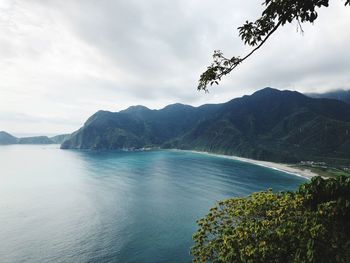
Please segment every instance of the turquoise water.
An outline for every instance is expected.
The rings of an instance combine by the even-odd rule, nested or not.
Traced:
[[[232,160],[187,152],[171,151],[127,152],[86,152],[59,150],[58,145],[44,146],[14,145],[12,146],[0,146],[0,262],[121,262],[190,262],[189,249],[192,243],[191,236],[196,229],[195,221],[204,215],[217,200],[234,196],[245,196],[252,192],[269,188],[280,190],[294,189],[306,180],[277,171]]]

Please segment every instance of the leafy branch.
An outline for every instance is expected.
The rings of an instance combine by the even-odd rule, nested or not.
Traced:
[[[269,38],[279,27],[296,20],[302,32],[301,23],[308,22],[312,23],[319,17],[315,9],[323,6],[328,8],[329,0],[265,0],[262,5],[266,7],[261,17],[254,22],[247,21],[244,25],[238,28],[240,36],[245,45],[255,47],[254,49],[242,58],[239,56],[234,56],[230,58],[225,57],[220,50],[215,50],[213,56],[213,61],[204,73],[201,74],[198,85],[198,90],[203,90],[208,93],[208,85],[212,86],[214,84],[218,85],[222,78],[229,73],[263,46]],[[350,5],[350,0],[346,0],[345,6]]]

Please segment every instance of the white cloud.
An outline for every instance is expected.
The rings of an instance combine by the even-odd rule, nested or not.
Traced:
[[[348,71],[350,64],[350,54],[347,50],[350,36],[347,32],[350,25],[350,8],[345,8],[342,1],[335,1],[331,7],[321,10],[319,18],[314,25],[304,25],[305,35],[296,32],[296,25],[289,25],[280,29],[262,49],[223,81],[219,87],[212,87],[210,94],[198,93],[196,87],[199,75],[210,62],[213,49],[221,49],[228,55],[239,55],[249,50],[239,40],[236,28],[246,20],[258,18],[262,7],[255,1],[210,0],[206,1],[192,0],[163,1],[159,0],[101,1],[84,0],[66,1],[2,1],[0,5],[0,129],[12,132],[54,133],[69,132],[79,127],[89,115],[100,109],[116,111],[135,104],[142,104],[152,108],[160,108],[169,103],[180,102],[196,105],[213,102],[222,102],[244,94],[248,94],[266,86],[310,92],[322,91],[340,88],[349,88],[350,78]]]

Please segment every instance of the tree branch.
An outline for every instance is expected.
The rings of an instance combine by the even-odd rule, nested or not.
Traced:
[[[267,40],[278,28],[282,23],[282,21],[279,21],[276,25],[271,31],[259,45],[255,48],[248,54],[243,58],[242,58],[240,62],[242,62],[248,58],[264,44]]]
[[[225,58],[220,51],[214,51],[214,63],[209,67],[208,67],[207,71],[202,74],[199,81],[198,90],[203,90],[208,93],[207,84],[213,85],[211,84],[218,84],[222,77],[230,73],[234,69],[241,63],[248,58],[260,48],[261,48],[268,39],[279,27],[283,22],[281,19],[272,29],[256,48],[255,48],[243,58],[233,57],[230,59]]]

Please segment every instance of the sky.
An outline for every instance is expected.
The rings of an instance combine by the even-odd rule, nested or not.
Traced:
[[[236,29],[247,20],[256,20],[262,11],[261,1],[251,0],[240,1],[236,0],[127,0],[28,0],[24,1],[0,0],[0,129],[17,135],[26,134],[30,135],[71,133],[82,125],[89,116],[99,110],[119,111],[133,105],[144,105],[152,109],[159,109],[171,103],[182,103],[196,106],[208,103],[220,103],[268,87],[316,93],[339,89],[350,89],[350,54],[349,50],[350,36],[350,7],[344,7],[344,0],[330,1],[330,8],[319,9],[319,17],[314,24],[303,24],[304,34],[300,32],[296,23],[287,25],[277,31],[262,48],[223,80],[220,85],[211,87],[209,93],[200,92],[196,89],[199,77],[209,64],[214,50],[222,50],[227,57],[246,54],[250,49],[241,42]]]

